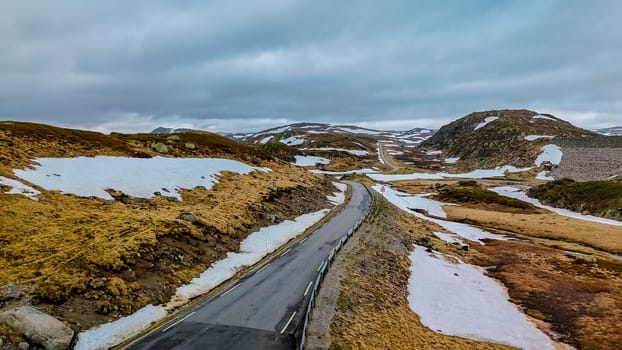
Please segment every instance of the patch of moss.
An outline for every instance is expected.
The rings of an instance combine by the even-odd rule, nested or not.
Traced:
[[[553,181],[531,188],[528,192],[529,196],[534,197],[547,204],[576,211],[618,220],[622,220],[622,183],[610,181],[599,181],[577,182],[566,178]]]
[[[508,207],[520,209],[535,209],[531,204],[515,199],[502,196],[496,193],[483,188],[479,187],[475,181],[460,181],[457,185],[443,186],[438,189],[439,193],[436,197],[442,201],[464,203],[477,203],[496,204]]]

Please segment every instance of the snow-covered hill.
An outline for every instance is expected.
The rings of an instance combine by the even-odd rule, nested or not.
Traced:
[[[594,130],[596,132],[603,135],[608,136],[622,136],[622,126],[617,126],[615,127],[611,127],[598,129]]]

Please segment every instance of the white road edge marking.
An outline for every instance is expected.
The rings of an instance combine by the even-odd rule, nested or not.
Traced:
[[[220,295],[221,297],[224,296],[242,284],[243,283],[239,283],[237,284],[233,287],[228,290]]]
[[[322,268],[325,262],[323,261],[319,266],[317,270],[318,273]]]
[[[299,241],[299,245],[300,244],[307,240],[308,238],[309,237],[305,237],[305,238]]]
[[[308,293],[312,285],[313,281],[310,281],[305,291],[303,296],[306,296]]]
[[[292,248],[288,249],[284,252],[281,254],[281,257],[288,253],[288,252],[292,250],[290,249]]]
[[[288,327],[296,314],[296,311],[294,311],[292,315],[290,317],[288,321],[281,331],[280,334],[283,334],[284,332]]]
[[[180,323],[182,322],[196,313],[197,312],[192,312],[181,319],[177,321],[163,330],[162,329],[162,333],[163,333]]]
[[[261,268],[254,273],[258,273],[260,272],[270,265],[270,263],[268,263]]]

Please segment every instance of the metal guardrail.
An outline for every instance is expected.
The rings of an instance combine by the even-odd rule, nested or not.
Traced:
[[[301,332],[301,339],[298,349],[304,350],[307,329],[310,316],[312,312],[316,297],[321,286],[321,284],[326,274],[331,263],[333,262],[337,252],[343,247],[347,241],[360,226],[364,220],[368,216],[372,209],[374,200],[373,194],[366,185],[365,187],[370,195],[371,202],[364,216],[356,222],[356,223],[339,241],[336,246],[332,248],[327,258],[323,263],[321,268],[317,276],[312,290],[309,299],[305,313],[303,326]]]

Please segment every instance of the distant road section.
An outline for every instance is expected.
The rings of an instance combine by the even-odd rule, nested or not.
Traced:
[[[370,195],[362,184],[349,182],[352,187],[351,199],[342,210],[309,236],[274,258],[262,268],[234,283],[221,294],[210,299],[176,320],[169,322],[132,345],[128,348],[133,350],[164,349],[294,349],[297,341],[296,333],[301,326],[313,283],[323,262],[340,239],[366,212],[371,203]]]
[[[377,143],[378,149],[378,154],[380,158],[384,163],[385,164],[392,168],[393,171],[399,169],[400,167],[392,163],[389,157],[387,157],[384,150],[381,142],[379,142]]]

